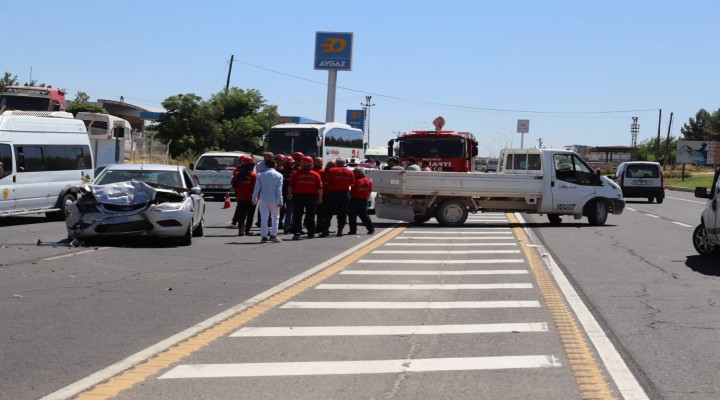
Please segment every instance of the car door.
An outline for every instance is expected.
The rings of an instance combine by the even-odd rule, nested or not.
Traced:
[[[708,237],[710,241],[716,244],[720,244],[720,181],[720,173],[715,173],[715,180],[710,193],[710,198],[703,213],[703,219]]]
[[[187,187],[189,191],[189,195],[193,205],[194,217],[193,215],[194,224],[196,225],[200,223],[204,217],[204,211],[205,207],[204,202],[204,198],[200,191],[199,185],[193,178],[191,174],[187,170],[183,169],[182,174],[185,187]]]
[[[576,214],[582,214],[582,208],[588,199],[594,197],[596,189],[593,170],[581,159],[576,154],[561,153],[553,155],[554,169],[551,182],[552,198],[552,206],[554,211]]]

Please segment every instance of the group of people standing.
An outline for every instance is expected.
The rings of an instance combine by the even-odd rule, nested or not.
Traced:
[[[251,156],[241,156],[237,167],[233,173],[232,183],[237,197],[237,206],[232,223],[238,226],[239,236],[249,235],[256,207],[259,211],[259,222],[261,230],[261,242],[281,242],[278,233],[282,222],[283,233],[293,233],[292,240],[299,240],[304,233],[309,238],[329,236],[332,217],[337,216],[337,236],[341,237],[349,216],[349,234],[357,234],[357,220],[359,216],[369,235],[374,233],[374,227],[367,213],[367,202],[372,191],[372,181],[366,177],[363,168],[358,167],[353,170],[345,166],[346,160],[341,157],[329,162],[323,167],[321,157],[312,158],[297,151],[291,157],[268,152],[263,154],[263,160],[256,164]]]

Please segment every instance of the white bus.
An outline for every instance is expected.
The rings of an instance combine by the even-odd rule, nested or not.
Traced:
[[[265,144],[263,140],[267,138],[269,151],[275,154],[291,155],[295,152],[300,152],[307,156],[316,157],[321,155],[324,164],[328,161],[341,157],[345,158],[348,162],[357,162],[363,158],[363,131],[340,123],[288,123],[271,127],[268,135],[261,140],[261,145]]]
[[[131,125],[128,121],[121,118],[106,114],[86,112],[78,112],[75,118],[83,121],[86,127],[91,143],[94,158],[96,163],[95,167],[110,164],[123,164],[125,157],[125,138],[131,138]]]
[[[65,219],[65,207],[75,201],[80,187],[93,180],[93,161],[89,138],[84,124],[66,112],[37,112],[7,111],[0,115],[0,217],[38,213],[45,213],[48,218],[58,220]]]

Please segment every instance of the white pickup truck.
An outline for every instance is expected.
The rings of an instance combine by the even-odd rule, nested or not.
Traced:
[[[572,215],[576,220],[586,216],[591,225],[604,225],[609,213],[621,214],[625,205],[621,189],[616,183],[594,170],[580,157],[572,151],[543,149],[505,149],[501,157],[501,164],[499,173],[411,171],[401,170],[365,171],[373,181],[374,191],[378,192],[375,203],[377,217],[417,223],[422,223],[434,217],[442,226],[460,226],[466,221],[468,213],[497,211],[547,214],[551,224],[560,224],[562,215]]]

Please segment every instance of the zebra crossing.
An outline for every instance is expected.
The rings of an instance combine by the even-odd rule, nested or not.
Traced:
[[[222,339],[222,351],[201,352],[160,375],[158,379],[165,386],[195,381],[194,387],[211,387],[220,378],[242,379],[232,384],[250,390],[245,398],[288,397],[283,391],[294,384],[311,387],[319,393],[353,392],[337,398],[395,398],[388,394],[389,382],[392,377],[407,375],[406,398],[577,398],[577,389],[573,384],[561,346],[519,246],[504,214],[470,216],[463,228],[446,228],[430,223],[404,230],[401,234],[355,261],[338,273],[258,317]],[[467,385],[493,392],[483,395],[438,397],[432,382],[463,388]],[[261,379],[269,377],[283,379],[277,388]],[[526,385],[514,385],[519,380]]]

